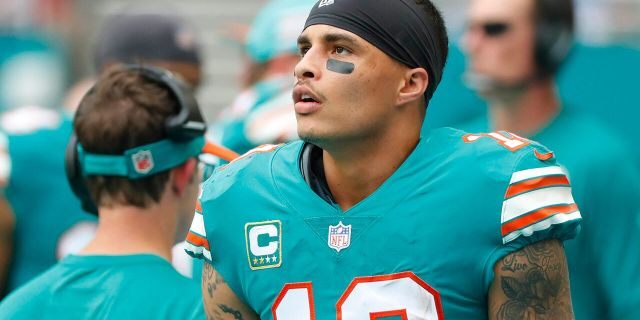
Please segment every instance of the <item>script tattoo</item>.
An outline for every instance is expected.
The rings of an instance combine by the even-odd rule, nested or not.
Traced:
[[[531,245],[511,254],[498,263],[499,270],[501,270],[500,283],[502,291],[507,298],[497,311],[496,319],[574,319],[570,299],[567,267],[561,243],[556,240],[548,240]]]
[[[224,313],[232,315],[234,320],[243,320],[243,317],[241,312],[230,307],[226,305],[222,304],[218,305],[218,306],[221,310]]]

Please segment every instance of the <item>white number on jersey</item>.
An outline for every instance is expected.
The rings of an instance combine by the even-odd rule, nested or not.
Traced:
[[[397,274],[355,278],[342,295],[336,305],[337,320],[367,320],[382,319],[386,317],[397,316],[404,320],[440,320],[444,319],[439,293],[412,272],[405,272]],[[272,309],[274,320],[316,320],[312,287],[311,283],[286,284],[276,299]]]

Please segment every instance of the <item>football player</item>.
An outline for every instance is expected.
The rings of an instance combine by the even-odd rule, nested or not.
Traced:
[[[449,127],[420,134],[428,103],[439,83],[446,60],[448,41],[442,16],[429,0],[321,0],[315,5],[298,40],[302,60],[295,68],[297,83],[293,93],[298,132],[303,141],[285,145],[259,147],[221,168],[206,182],[188,238],[191,254],[206,260],[202,283],[206,314],[218,320],[230,315],[238,319],[493,319],[573,319],[567,267],[562,241],[575,236],[581,217],[571,195],[571,186],[550,151],[541,145],[506,132],[469,135]]]
[[[468,74],[471,86],[487,99],[489,105],[488,114],[462,126],[466,131],[507,130],[543,143],[555,151],[571,181],[576,202],[583,213],[582,232],[578,238],[567,243],[566,249],[571,279],[572,299],[577,319],[640,319],[640,254],[636,254],[640,239],[640,176],[635,168],[630,148],[609,129],[598,121],[579,112],[579,106],[570,109],[565,107],[572,103],[560,100],[556,82],[556,74],[567,56],[572,45],[574,26],[574,11],[571,0],[473,0],[469,12],[469,21],[464,43],[468,54],[469,66]]]

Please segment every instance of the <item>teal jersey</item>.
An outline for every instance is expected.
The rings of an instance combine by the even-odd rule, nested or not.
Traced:
[[[346,212],[325,201],[309,187],[301,172],[300,157],[304,142],[295,142],[282,146],[264,146],[221,168],[205,183],[188,238],[188,252],[211,263],[224,278],[234,292],[264,319],[313,319],[359,319],[481,319],[487,317],[487,292],[493,280],[493,265],[502,258],[534,242],[553,238],[563,240],[575,237],[581,219],[565,175],[544,146],[503,132],[484,135],[466,135],[458,130],[443,128],[425,134],[415,149],[395,173],[367,198]]]
[[[191,281],[178,274],[168,262],[158,256],[146,254],[115,256],[78,256],[72,255],[64,259],[46,272],[13,293],[0,303],[0,318],[5,319],[180,319],[204,319],[204,310],[199,287]]]
[[[297,139],[297,127],[292,98],[293,81],[287,77],[278,77],[260,82],[240,94],[231,106],[223,110],[219,118],[213,126],[208,129],[207,138],[240,154],[244,153],[262,144],[277,143]]]
[[[10,111],[2,115],[2,129],[6,134],[4,156],[6,161],[2,165],[0,182],[4,181],[4,194],[15,216],[14,245],[8,285],[10,292],[46,270],[57,262],[57,255],[63,251],[61,245],[63,236],[75,226],[82,222],[94,223],[97,218],[82,211],[80,203],[73,194],[66,179],[64,164],[65,149],[72,130],[71,120],[56,111],[36,108],[24,108]]]
[[[549,125],[536,134],[532,138],[553,149],[567,171],[573,188],[573,194],[583,216],[581,236],[566,244],[566,253],[569,264],[572,298],[576,319],[580,320],[597,319],[640,319],[640,254],[637,254],[640,240],[640,175],[635,167],[628,147],[610,130],[594,119],[576,112],[563,110]],[[489,128],[487,117],[483,117],[462,126],[465,130],[481,132]]]

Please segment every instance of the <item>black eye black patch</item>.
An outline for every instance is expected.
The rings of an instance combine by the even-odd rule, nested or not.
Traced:
[[[354,71],[355,67],[355,65],[354,64],[333,59],[328,59],[327,61],[326,68],[331,71],[338,73],[345,74],[350,74]]]

